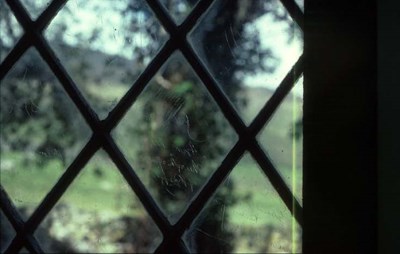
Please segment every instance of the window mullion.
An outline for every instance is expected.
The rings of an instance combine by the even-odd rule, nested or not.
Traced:
[[[24,241],[27,249],[33,252],[38,253],[44,253],[35,237],[29,234],[25,236],[25,229],[24,222],[19,213],[11,201],[7,193],[0,184],[1,202],[1,208],[2,210],[13,227],[17,235],[16,235],[6,251],[6,253],[12,253],[17,252],[21,249]]]
[[[187,41],[186,40],[181,49],[183,54],[188,61],[207,89],[221,110],[225,117],[238,134],[240,136],[245,135],[246,127],[243,121],[235,109],[232,104],[218,85],[214,78],[209,72]]]
[[[294,21],[295,21],[302,31],[304,31],[304,15],[302,11],[299,7],[295,2],[294,0],[280,0],[281,2],[285,7]]]
[[[218,188],[222,182],[236,165],[245,151],[245,146],[242,139],[238,141],[225,158],[221,164],[218,168],[203,187],[198,194],[190,204],[180,219],[175,226],[177,231],[182,234],[186,228],[190,225],[200,212],[202,210],[209,199]]]
[[[83,96],[77,86],[59,61],[56,60],[57,58],[55,54],[42,35],[38,35],[35,41],[35,45],[43,59],[45,60],[49,67],[53,72],[62,85],[66,92],[77,107],[80,112],[88,124],[95,133],[99,126],[99,119],[97,115]]]
[[[125,158],[120,150],[111,137],[107,136],[105,139],[104,148],[121,173],[137,196],[145,208],[148,213],[152,218],[165,237],[170,232],[171,228],[170,224],[167,219],[141,181]]]
[[[141,93],[145,88],[149,82],[161,67],[173,52],[175,50],[175,46],[171,40],[168,40],[167,42],[160,51],[153,59],[124,96],[122,98],[110,113],[104,122],[105,130],[108,132],[112,130],[122,118],[136,100]]]
[[[301,206],[282,177],[274,166],[270,161],[256,140],[253,141],[249,148],[250,153],[260,166],[262,170],[265,174],[279,195],[281,199],[285,204],[288,209],[295,218],[301,227],[303,225],[302,218],[302,210],[303,210]]]
[[[182,31],[186,34],[190,32],[190,31],[197,22],[202,15],[206,13],[206,12],[214,2],[216,0],[200,0],[196,5],[191,12],[179,27],[181,27]]]
[[[1,64],[0,67],[0,80],[2,80],[14,65],[27,50],[32,44],[30,37],[26,34],[23,34],[23,35],[16,44]]]
[[[270,99],[266,103],[250,125],[249,130],[253,135],[257,135],[265,125],[270,119],[283,100],[289,93],[296,83],[296,82],[300,77],[303,73],[304,65],[304,56],[302,55],[295,64],[285,77],[281,83],[275,91]]]
[[[37,26],[38,30],[42,31],[51,21],[58,13],[66,3],[69,0],[53,0],[49,5],[38,18],[35,22],[35,23]]]

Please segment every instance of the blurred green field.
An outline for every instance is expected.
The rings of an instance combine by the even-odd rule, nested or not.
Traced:
[[[123,215],[133,216],[142,214],[144,211],[139,202],[117,169],[103,152],[93,158],[83,169],[62,198],[60,202],[67,203],[87,211],[93,211],[117,217]],[[262,224],[268,224],[277,225],[281,224],[284,215],[282,202],[259,169],[249,158],[246,158],[233,169],[232,174],[228,177],[234,181],[235,187],[234,191],[240,196],[245,198],[233,206],[229,212],[231,222],[237,225],[243,225],[254,226]],[[61,161],[54,159],[41,166],[32,163],[29,167],[23,164],[23,154],[12,153],[14,154],[2,154],[2,161],[1,182],[17,206],[33,209],[37,206],[63,173],[64,171]],[[6,163],[13,165],[13,170],[4,169]]]
[[[99,153],[85,167],[61,200],[84,210],[107,212],[112,216],[140,214],[144,211],[136,197],[131,195],[131,191],[114,165],[104,153]],[[230,210],[232,223],[240,225],[270,224],[279,225],[281,218],[282,203],[256,164],[249,156],[245,156],[234,169],[231,177],[235,184],[235,192],[241,196],[246,196],[245,201],[241,201]],[[43,164],[25,162],[27,154],[20,152],[2,152],[1,157],[1,182],[14,201],[17,206],[25,206],[33,209],[44,197],[63,173],[65,169],[60,160],[55,157]],[[292,145],[293,141],[290,136],[290,129],[293,121],[292,106],[293,100],[289,96],[281,105],[275,115],[258,137],[261,144],[288,184],[292,185]],[[244,116],[255,116],[260,108],[271,95],[271,91],[264,88],[248,88],[246,95],[250,102],[243,113]],[[101,88],[102,93],[97,93],[100,89],[89,89],[94,97],[101,101],[108,101],[122,96],[124,92],[109,86]],[[296,164],[296,196],[301,197],[302,180],[301,167],[301,157],[302,151],[299,140],[295,156],[299,158]],[[128,145],[131,151],[138,149],[138,145],[127,139],[119,139],[122,145]],[[301,115],[301,101],[297,99],[298,109],[297,116]],[[134,107],[140,107],[143,102],[139,100]],[[132,119],[134,124],[138,119]]]

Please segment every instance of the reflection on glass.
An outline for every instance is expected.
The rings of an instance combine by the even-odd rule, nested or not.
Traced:
[[[259,142],[267,153],[272,162],[285,180],[300,203],[302,203],[303,196],[302,195],[303,176],[302,163],[303,148],[302,131],[302,117],[303,97],[302,93],[303,83],[302,77],[296,84],[293,89],[283,101],[271,119],[267,124],[258,137]]]
[[[228,0],[217,0],[213,6],[201,20],[189,37],[191,44],[221,87],[241,114],[246,123],[250,123],[297,60],[301,54],[302,48],[301,32],[279,0],[232,1]]]
[[[62,87],[36,51],[32,47],[22,57],[2,81],[0,88],[0,140],[1,161],[0,161],[1,183],[23,215],[29,215],[55,183],[65,168],[69,165],[88,139],[90,134],[89,129],[70,99],[66,95]]]
[[[40,226],[35,235],[46,253],[152,253],[162,240],[161,234],[119,171],[103,151],[98,151],[74,181],[58,203],[52,210]]]
[[[289,211],[264,174],[250,156],[246,154],[222,184],[203,210],[196,219],[184,236],[184,240],[192,252],[209,253],[297,253],[301,252],[301,230],[292,217]],[[225,194],[230,193],[230,198]]]
[[[163,45],[168,36],[144,1],[117,1],[113,2],[107,1],[93,1],[77,0],[68,2],[51,23],[45,32],[45,36],[68,72],[77,83],[81,91],[101,118],[105,118],[110,110],[115,106]]]
[[[0,253],[4,253],[13,239],[15,235],[15,231],[11,224],[6,217],[3,212],[4,211],[0,211],[0,233],[1,231],[0,238]]]
[[[21,36],[23,31],[15,17],[9,8],[5,1],[0,1],[0,58],[0,62],[2,62],[18,40]]]
[[[237,139],[235,135],[215,103],[207,92],[198,78],[184,58],[181,53],[175,53],[155,76],[137,102],[114,131],[114,136],[125,155],[153,196],[168,215],[171,221],[175,222],[189,201],[204,182],[217,167]]]
[[[160,2],[162,3],[169,12],[170,14],[175,20],[177,24],[181,24],[187,16],[198,1],[199,0],[161,0]]]

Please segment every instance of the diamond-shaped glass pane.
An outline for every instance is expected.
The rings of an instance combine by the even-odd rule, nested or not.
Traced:
[[[246,123],[250,123],[283,79],[286,74],[298,59],[302,51],[302,34],[279,0],[263,1],[259,0],[245,1],[217,0],[190,34],[189,39],[193,47],[211,73],[241,114]]]
[[[49,4],[50,4],[51,0],[20,0],[23,5],[33,20],[37,19],[39,16]]]
[[[23,30],[16,19],[14,15],[8,6],[5,1],[0,1],[0,58],[0,62],[2,62],[18,40],[22,36]]]
[[[90,131],[80,114],[55,77],[35,49],[31,48],[21,58],[2,81],[0,88],[0,149],[1,155],[0,159],[1,183],[7,191],[14,203],[24,215],[30,214],[33,210],[55,183],[64,170],[72,161],[90,137]]]
[[[4,211],[0,211],[0,253],[4,253],[13,239],[15,235],[15,231],[11,224],[6,217],[3,212]]]
[[[130,87],[163,45],[168,37],[166,33],[144,1],[94,1],[78,0],[68,2],[51,23],[45,32],[45,36],[70,75],[77,84],[84,95],[101,118],[105,118],[109,112]]]
[[[222,184],[191,226],[184,234],[184,239],[191,252],[206,253],[301,253],[301,229],[291,215],[289,211],[265,175],[251,157],[246,154]]]
[[[189,201],[209,176],[216,169],[237,139],[235,134],[213,100],[208,93],[181,53],[174,53],[167,62],[155,76],[138,100],[113,132],[114,137],[138,175],[172,222],[176,221]]]
[[[148,253],[153,252],[162,240],[162,235],[143,207],[141,203],[123,177],[104,151],[99,151],[91,159],[64,194],[58,203],[41,224],[35,235],[46,253]]]
[[[199,0],[161,0],[160,2],[169,10],[170,14],[175,20],[176,24],[181,24],[187,16],[198,1]]]
[[[302,203],[303,170],[302,165],[303,149],[302,122],[303,114],[302,110],[303,106],[303,78],[300,78],[297,82],[293,89],[283,101],[271,119],[260,133],[258,137],[259,142],[267,153],[272,162],[283,177],[300,203]]]

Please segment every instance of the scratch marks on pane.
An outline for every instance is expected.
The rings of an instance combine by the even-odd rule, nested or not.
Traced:
[[[24,106],[24,110],[25,108],[26,113],[30,118],[31,116],[31,115],[28,109],[28,104],[25,103]]]
[[[184,186],[187,187],[187,183],[186,182],[181,175],[178,175],[178,179],[179,177],[181,184],[182,182]]]
[[[175,119],[177,114],[179,113],[183,106],[183,102],[176,102],[178,104],[176,108],[175,109],[168,112],[168,116],[167,117],[166,122],[170,121],[171,119]],[[175,102],[173,103],[175,104]],[[177,105],[173,105],[175,106]]]
[[[166,179],[167,175],[165,173],[164,169],[160,161],[158,162],[159,164],[159,168],[161,169],[164,176]]]
[[[186,116],[186,120],[187,130],[187,134],[190,139],[196,142],[205,142],[205,140],[198,140],[192,137],[190,133],[190,122],[187,114]]]
[[[221,238],[219,238],[210,234],[199,228],[196,228],[195,230],[209,237],[225,243],[228,244],[230,244],[230,242],[225,240]]]
[[[221,225],[221,229],[223,232],[224,228],[224,221],[225,211],[226,207],[225,204],[222,204],[222,212]]]
[[[171,195],[175,197],[177,196],[169,190],[167,189],[169,188],[165,188],[166,191]]]
[[[25,68],[24,75],[23,73],[22,81],[24,81],[26,77],[27,71],[28,73],[28,68]]]
[[[230,45],[229,40],[227,35],[227,31],[225,29],[225,33],[224,31],[226,42],[227,40],[228,47],[233,57],[235,57],[235,55],[231,46]]]
[[[236,55],[234,51],[235,47],[237,50],[239,47],[239,46],[235,37],[234,31],[232,27],[232,24],[230,24],[229,27],[229,36],[227,30],[225,30],[224,35],[225,35],[225,39],[227,43],[227,44],[232,56],[236,58]],[[229,39],[229,37],[231,38],[231,42],[232,41],[234,45],[231,45],[231,43]]]
[[[32,100],[31,98],[30,101],[26,103],[24,103],[24,109],[27,115],[27,116],[32,117],[32,113],[34,113],[38,112],[38,108],[39,109],[37,105],[32,101]]]
[[[233,31],[231,23],[230,26],[229,26],[233,41],[235,45],[235,48],[239,48],[239,47],[235,38],[234,32]]]

